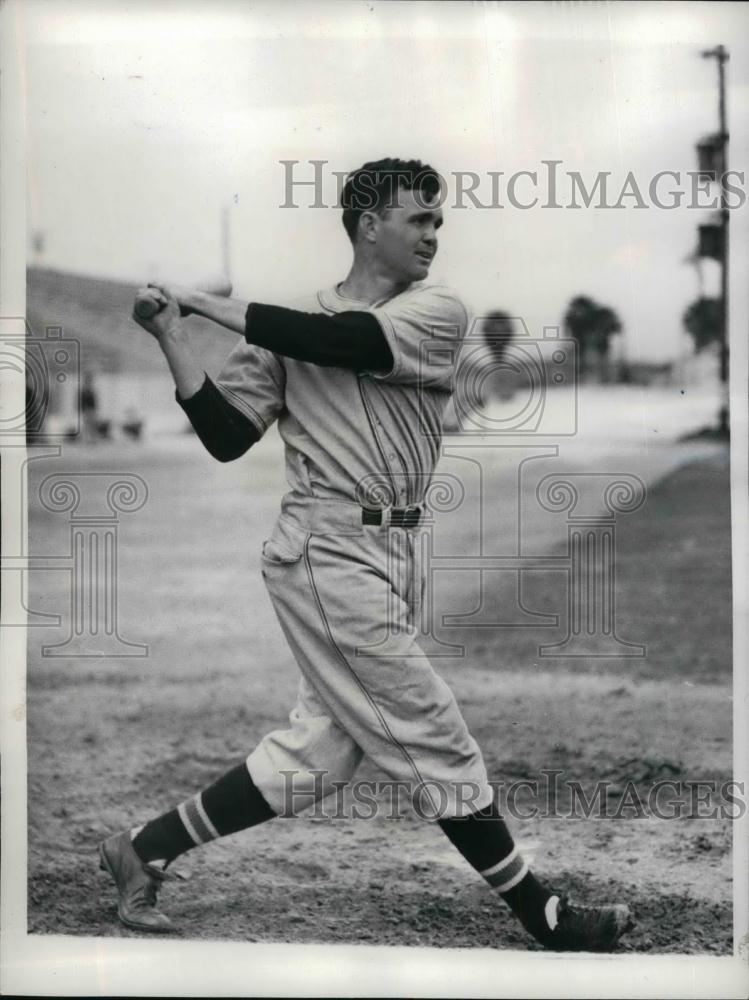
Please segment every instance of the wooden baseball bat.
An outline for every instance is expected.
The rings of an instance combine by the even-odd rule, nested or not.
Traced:
[[[143,319],[149,319],[154,316],[163,308],[155,296],[154,291],[148,288],[140,288],[136,294],[134,308],[134,312]],[[194,286],[199,290],[211,294],[223,297],[230,297],[232,293],[232,284],[227,278],[223,277],[212,281],[207,281]]]

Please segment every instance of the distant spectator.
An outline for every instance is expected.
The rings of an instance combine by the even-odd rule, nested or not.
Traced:
[[[87,370],[83,374],[83,383],[81,388],[80,401],[83,437],[83,441],[95,441],[100,435],[100,431],[98,415],[98,399],[95,387],[93,372]]]
[[[142,435],[144,421],[139,416],[136,410],[131,406],[126,412],[124,421],[122,425],[122,430],[125,435],[133,440],[140,440]]]

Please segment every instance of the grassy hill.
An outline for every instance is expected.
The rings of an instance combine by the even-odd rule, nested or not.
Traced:
[[[136,288],[133,284],[40,268],[30,268],[27,272],[27,319],[36,336],[43,337],[47,326],[62,326],[64,336],[79,340],[82,366],[101,372],[130,374],[151,373],[162,368],[164,364],[148,334],[137,326],[130,317]],[[208,373],[216,373],[237,340],[237,336],[205,321],[193,317],[188,321],[193,341]]]

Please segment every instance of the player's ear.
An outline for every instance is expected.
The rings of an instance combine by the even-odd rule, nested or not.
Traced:
[[[377,226],[379,219],[376,213],[369,211],[363,211],[360,217],[358,231],[359,239],[363,241],[372,243],[376,242],[377,234]]]

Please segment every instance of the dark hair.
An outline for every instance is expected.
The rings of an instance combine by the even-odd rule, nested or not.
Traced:
[[[382,215],[389,209],[397,206],[398,190],[413,191],[421,195],[424,202],[431,201],[441,193],[441,180],[436,170],[418,160],[403,160],[395,158],[385,158],[378,161],[368,162],[348,176],[341,196],[342,218],[344,227],[351,241],[355,241],[359,219],[363,212],[370,210]]]

